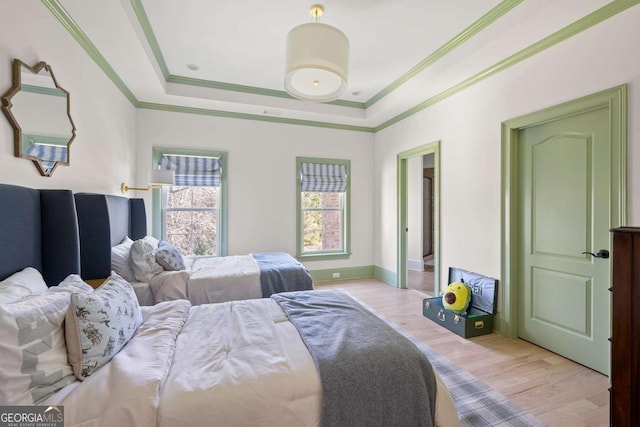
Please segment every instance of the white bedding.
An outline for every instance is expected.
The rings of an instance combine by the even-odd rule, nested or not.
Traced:
[[[258,298],[262,298],[262,290],[260,282],[260,271],[257,263],[251,255],[238,256],[185,258],[187,269],[182,271],[165,271],[152,277],[148,283],[154,298],[155,303],[181,298],[190,300],[193,305]]]
[[[107,364],[82,383],[77,382],[65,388],[42,404],[65,404],[65,426],[81,425],[160,426],[206,425],[289,426],[318,426],[320,422],[321,384],[312,359],[295,328],[275,301],[269,298],[190,307],[188,301],[178,300],[143,308],[144,322],[132,340]],[[436,374],[438,390],[436,405],[436,423],[440,426],[458,426],[458,417],[449,393]]]

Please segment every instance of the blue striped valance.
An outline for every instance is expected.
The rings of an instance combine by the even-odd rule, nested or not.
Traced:
[[[25,154],[39,159],[41,165],[45,170],[49,170],[53,168],[56,162],[62,162],[66,163],[68,160],[68,151],[67,146],[32,143],[25,152]]]
[[[301,190],[307,192],[345,192],[347,183],[347,166],[343,164],[307,163],[301,163],[300,169],[301,179]]]
[[[219,187],[221,184],[221,177],[222,165],[220,159],[215,157],[206,157],[179,155],[170,155],[162,154],[157,162],[161,169],[175,171],[175,185],[184,186],[210,186]]]

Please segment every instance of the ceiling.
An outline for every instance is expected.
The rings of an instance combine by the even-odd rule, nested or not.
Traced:
[[[309,7],[317,2],[303,0],[181,0],[122,0],[116,1],[42,0],[57,16],[109,76],[134,103],[144,108],[192,108],[220,115],[238,115],[270,117],[276,120],[304,121],[371,130],[457,83],[578,19],[609,2],[605,0],[556,1],[486,0],[324,0],[325,13],[318,21],[340,28],[350,40],[350,54],[348,88],[340,100],[325,104],[302,101],[291,98],[283,89],[286,35],[291,28],[310,21]],[[518,44],[496,46],[497,40],[518,40]],[[492,55],[479,54],[490,47]]]

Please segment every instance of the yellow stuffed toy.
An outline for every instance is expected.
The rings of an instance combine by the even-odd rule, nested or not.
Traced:
[[[471,292],[469,287],[465,284],[461,282],[452,282],[445,290],[445,292],[442,297],[443,307],[457,314],[462,314],[467,310],[471,297]]]

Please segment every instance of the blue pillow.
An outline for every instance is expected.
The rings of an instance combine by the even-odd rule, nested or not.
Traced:
[[[156,259],[157,263],[161,265],[165,270],[170,271],[177,271],[186,269],[183,257],[180,251],[174,246],[165,241],[160,241],[158,248],[156,252]]]

